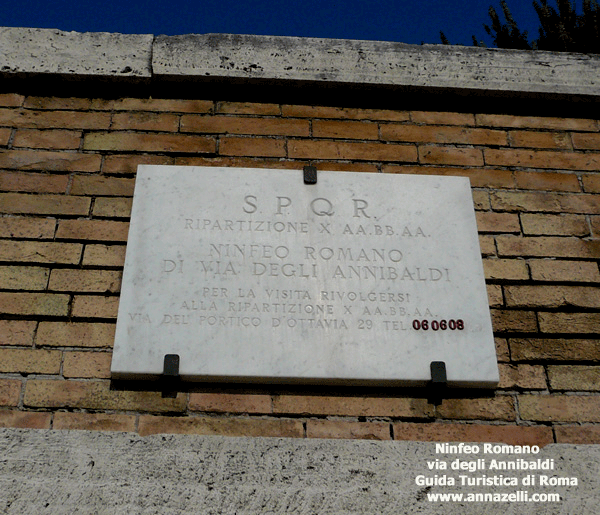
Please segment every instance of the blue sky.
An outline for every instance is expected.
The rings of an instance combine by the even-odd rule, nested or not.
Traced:
[[[471,45],[471,34],[492,45],[483,28],[483,23],[489,23],[488,8],[492,4],[500,11],[499,0],[346,0],[156,0],[99,0],[21,0],[13,4],[5,0],[0,10],[0,26],[51,28],[83,32],[90,31],[151,34],[228,33],[393,41],[415,44],[426,43],[440,44],[439,31],[443,30],[451,43]],[[522,28],[530,30],[530,40],[536,36],[537,19],[530,0],[521,1],[508,0],[508,5]]]

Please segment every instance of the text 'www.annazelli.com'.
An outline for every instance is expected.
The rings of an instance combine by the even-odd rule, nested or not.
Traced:
[[[433,502],[502,502],[513,503],[517,502],[530,503],[541,503],[560,502],[562,497],[557,493],[539,493],[529,494],[527,490],[508,493],[436,493],[428,492],[427,497],[428,501]]]

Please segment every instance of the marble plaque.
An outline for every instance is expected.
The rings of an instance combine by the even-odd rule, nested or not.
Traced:
[[[138,168],[121,294],[112,366],[112,378],[151,379],[162,375],[165,354],[179,354],[182,380],[287,383],[392,385],[424,385],[431,379],[430,362],[444,361],[450,385],[492,387],[498,382],[498,368],[470,185],[467,178],[319,171],[317,185],[304,185],[302,171],[206,167],[144,166]]]

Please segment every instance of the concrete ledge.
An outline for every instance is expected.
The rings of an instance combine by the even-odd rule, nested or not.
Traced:
[[[183,513],[254,514],[317,513],[321,514],[464,514],[469,515],[564,514],[593,515],[600,501],[600,480],[598,473],[600,446],[549,445],[535,455],[484,454],[480,443],[481,452],[473,454],[437,454],[433,443],[265,438],[231,438],[206,436],[158,435],[143,438],[133,433],[0,429],[0,513],[20,515],[46,513],[146,514]],[[508,502],[431,502],[427,493],[512,493],[526,490],[529,496],[535,494],[560,493],[561,501],[546,503]],[[450,463],[457,459],[474,463],[477,459],[505,461],[554,459],[554,471],[507,470],[479,470],[474,472],[451,470]],[[417,475],[457,478],[461,475],[473,477],[516,477],[520,486],[420,486],[414,481]],[[523,479],[530,474],[577,479],[577,486],[522,486]],[[449,470],[429,470],[426,462],[447,461]]]
[[[435,91],[486,95],[579,97],[594,100],[600,98],[600,56],[593,55],[505,50],[439,45],[412,45],[384,42],[220,34],[165,36],[64,32],[52,29],[0,28],[0,76],[7,78],[25,74],[39,74],[88,79],[144,78],[153,81],[215,80],[262,84],[271,83],[322,86],[337,85]]]

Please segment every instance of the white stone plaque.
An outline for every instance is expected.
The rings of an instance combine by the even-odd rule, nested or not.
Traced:
[[[430,362],[444,361],[450,386],[493,387],[498,381],[498,368],[470,186],[467,178],[319,171],[317,184],[305,185],[302,171],[205,167],[140,166],[137,175],[120,302],[112,366],[112,378],[156,379],[163,373],[164,355],[179,354],[182,380],[383,385],[424,385],[431,379]]]

